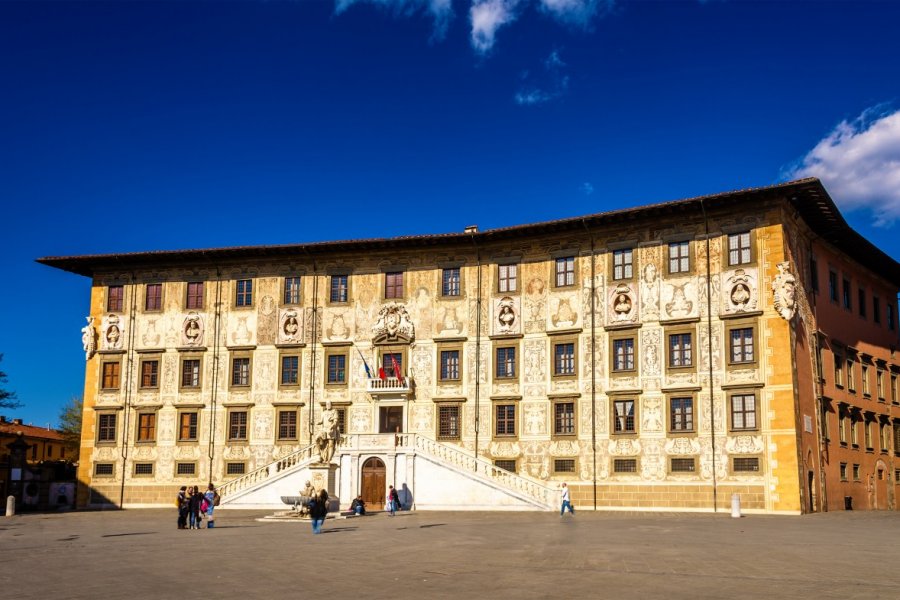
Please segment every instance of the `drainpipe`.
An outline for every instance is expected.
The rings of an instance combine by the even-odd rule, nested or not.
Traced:
[[[821,370],[821,351],[817,312],[817,290],[811,290],[812,293],[807,296],[815,324],[812,336],[808,336],[813,346],[813,369],[816,379],[814,384],[816,408],[818,448],[817,459],[818,475],[821,492],[821,505],[823,513],[828,511],[826,480],[823,464],[823,459],[827,450],[825,437],[824,424],[827,417],[825,410],[825,404],[820,391],[822,384],[823,376]],[[807,255],[808,261],[813,255],[813,248],[812,239],[808,239],[808,251]],[[818,272],[815,276],[818,282]],[[811,268],[809,262],[806,267]],[[818,268],[818,261],[815,262]]]
[[[315,384],[316,362],[316,348],[318,317],[318,275],[315,260],[313,260],[313,284],[312,331],[310,369],[310,405],[308,413],[308,424],[309,442],[312,443],[313,436],[315,404]]]
[[[476,461],[473,465],[476,472],[478,468],[477,462],[479,446],[480,414],[480,365],[481,343],[482,269],[480,254],[473,232],[471,238],[476,254],[477,276],[476,313],[476,338],[475,369],[475,441],[474,454]]]
[[[131,271],[130,278],[131,301],[129,311],[128,340],[127,344],[125,381],[125,397],[123,417],[123,442],[121,454],[122,461],[120,494],[119,509],[123,508],[124,500],[125,481],[127,476],[126,466],[128,454],[129,434],[130,428],[129,421],[132,396],[132,382],[134,355],[135,320],[137,295],[135,285],[135,274]]]
[[[711,269],[709,223],[703,200],[701,197],[700,205],[704,220],[706,252],[707,324],[707,330],[709,378],[709,397],[711,438],[713,510],[717,514],[717,485],[716,462],[714,397],[713,362],[712,320],[711,299]]]
[[[217,411],[218,379],[220,367],[220,339],[221,317],[221,302],[222,290],[221,271],[217,265],[216,270],[216,286],[214,311],[213,338],[212,342],[213,350],[212,387],[211,393],[210,434],[208,445],[209,473],[209,483],[213,482],[213,473],[215,450],[216,422]]]
[[[584,219],[582,219],[582,224],[590,236],[591,266],[590,300],[591,314],[591,344],[590,349],[591,363],[591,428],[592,450],[592,474],[593,500],[594,510],[597,510],[597,475],[596,436],[596,383],[595,352],[596,345],[595,340],[596,325],[595,300],[596,296],[595,281],[595,241],[588,228]]]

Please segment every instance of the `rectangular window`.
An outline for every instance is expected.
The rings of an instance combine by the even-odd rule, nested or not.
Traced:
[[[297,440],[297,410],[280,410],[278,414],[279,423],[278,428],[278,440]]]
[[[900,422],[894,420],[893,424],[894,444],[894,451],[895,455],[900,453]]]
[[[576,463],[575,459],[554,459],[554,473],[576,473]]]
[[[877,397],[879,401],[883,402],[885,398],[884,391],[884,371],[879,369],[876,372],[876,387]]]
[[[696,470],[694,458],[672,458],[670,470],[674,473],[692,473]]]
[[[843,387],[844,382],[843,373],[843,358],[837,354],[833,354],[834,370],[834,377],[835,385],[839,387]]]
[[[238,307],[247,307],[252,306],[253,296],[253,281],[249,279],[236,280],[236,301],[235,305]]]
[[[832,302],[837,303],[838,301],[838,278],[836,272],[832,271],[829,271],[829,298]]]
[[[385,299],[400,299],[404,297],[403,288],[403,272],[392,272],[390,273],[385,273]]]
[[[759,472],[759,457],[735,457],[733,460],[733,471],[737,473],[742,472]]]
[[[196,474],[196,463],[190,462],[176,462],[176,476],[192,476]]]
[[[451,404],[440,404],[438,407],[438,440],[459,440],[461,436],[460,431],[460,409],[459,405]]]
[[[104,362],[102,365],[102,389],[118,389],[120,384],[120,362]]]
[[[873,321],[880,324],[881,320],[880,298],[873,296]]]
[[[843,481],[847,481],[847,463],[843,462],[841,463],[840,464],[840,471],[839,469],[840,476],[840,480]]]
[[[154,471],[153,467],[153,463],[134,463],[134,476],[152,476]]]
[[[852,466],[853,480],[855,481],[859,481],[860,479],[860,465],[858,464],[853,464]]]
[[[842,409],[839,418],[839,440],[842,446],[847,444],[847,416]]]
[[[852,310],[851,293],[851,285],[849,280],[845,278],[843,281],[842,293],[843,303],[843,307],[848,310]]]
[[[613,251],[613,280],[631,279],[633,275],[633,249],[623,249]]]
[[[107,287],[107,312],[122,312],[124,300],[124,286],[120,285],[113,285]]]
[[[381,357],[381,364],[386,376],[391,377],[402,378],[403,374],[403,357],[402,353],[398,353],[384,352]]]
[[[146,360],[141,362],[141,388],[154,388],[158,387],[159,371],[159,360]]]
[[[625,371],[634,370],[635,366],[634,345],[634,338],[618,339],[613,341],[613,371]]]
[[[202,309],[204,301],[204,282],[187,282],[186,309]]]
[[[153,284],[147,284],[145,287],[145,311],[159,311],[162,307],[162,284],[158,283]]]
[[[241,475],[245,474],[246,470],[246,463],[242,462],[226,462],[226,475],[234,476]]]
[[[810,284],[813,291],[817,293],[819,292],[819,284],[818,267],[816,258],[813,255],[810,259]]]
[[[554,375],[559,376],[564,376],[575,375],[575,348],[574,343],[560,343],[554,345]]]
[[[504,436],[516,436],[516,404],[499,404],[495,406],[495,435],[499,437]]]
[[[440,352],[440,380],[460,380],[460,369],[459,350],[445,350]]]
[[[288,305],[295,305],[301,303],[301,277],[297,276],[284,277],[284,287],[283,304]]]
[[[453,268],[445,268],[442,272],[442,295],[452,297],[461,295],[461,282],[460,267],[455,267]]]
[[[341,434],[346,434],[346,408],[340,408],[335,408],[337,415],[338,425],[338,429]]]
[[[614,433],[635,433],[635,401],[630,399],[628,400],[618,400],[613,402],[614,416]]]
[[[847,359],[846,363],[847,367],[846,371],[847,379],[847,386],[849,391],[853,392],[856,388],[855,382],[855,378],[854,363],[852,359]]]
[[[196,388],[200,386],[200,369],[201,363],[200,359],[184,359],[182,362],[182,368],[181,387],[190,388]]]
[[[869,381],[868,372],[868,366],[862,363],[861,368],[861,375],[862,391],[864,395],[870,395]]]
[[[228,441],[239,441],[247,439],[247,423],[248,413],[245,411],[234,411],[229,413],[229,420]]]
[[[496,378],[516,378],[516,347],[501,347],[496,349],[496,363],[495,370]]]
[[[95,467],[94,472],[95,476],[114,476],[114,463],[95,463]]]
[[[898,380],[897,375],[892,373],[890,377],[890,394],[891,400],[894,404],[898,403]]]
[[[858,290],[858,306],[859,316],[865,318],[866,316],[866,302],[865,293],[864,289],[860,288]]]
[[[637,458],[618,458],[613,460],[613,473],[637,473]]]
[[[887,423],[881,422],[883,423],[879,423],[879,430],[880,450],[883,452],[888,452],[890,448],[890,431]]]
[[[282,356],[281,365],[281,386],[296,385],[299,383],[299,356],[293,355],[289,356]]]
[[[513,459],[498,459],[494,461],[494,466],[496,467],[512,473],[517,473],[517,461]]]
[[[576,431],[575,426],[575,402],[558,402],[554,404],[554,434],[559,436],[570,435],[575,435]]]
[[[138,421],[137,442],[151,442],[155,440],[155,433],[156,413],[140,413],[138,416]]]
[[[731,396],[731,428],[736,431],[745,430],[753,430],[757,429],[757,407],[756,396],[753,394],[736,394]]]
[[[232,386],[250,386],[250,357],[234,357],[232,363]]]
[[[334,354],[328,356],[327,370],[327,384],[346,384],[346,355],[342,354]]]
[[[555,259],[555,275],[556,287],[560,287],[571,286],[575,284],[575,276],[574,257],[564,257]]]
[[[866,421],[864,424],[864,434],[865,446],[867,450],[873,450],[873,421]]]
[[[683,333],[681,334],[673,334],[669,336],[669,368],[691,367],[693,363],[692,360],[692,333]]]
[[[668,247],[669,261],[669,272],[673,274],[678,273],[686,273],[690,271],[690,265],[689,242],[684,241],[682,242],[670,243]]]
[[[694,430],[693,415],[693,397],[675,397],[670,399],[670,431],[675,432],[691,432]]]
[[[198,437],[198,412],[182,412],[179,416],[179,434],[178,441],[197,441]]]
[[[349,275],[331,275],[330,292],[330,302],[335,303],[344,303],[348,302],[349,286]]]
[[[501,293],[511,293],[517,291],[517,265],[498,265],[498,291]]]
[[[751,248],[751,239],[750,232],[744,232],[736,234],[730,234],[728,238],[729,266],[748,264],[752,261]]]
[[[112,413],[98,414],[97,437],[97,442],[116,442],[116,433],[117,415]]]
[[[858,447],[858,434],[857,419],[852,416],[849,418],[850,436],[851,445]]]
[[[730,330],[730,355],[732,363],[749,363],[754,361],[754,352],[753,327],[747,328],[738,328]]]

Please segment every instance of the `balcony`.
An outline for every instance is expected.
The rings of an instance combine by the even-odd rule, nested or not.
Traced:
[[[408,395],[412,390],[412,382],[410,377],[405,377],[401,379],[394,377],[387,377],[383,379],[377,378],[371,378],[367,379],[366,391],[373,396],[386,395]]]

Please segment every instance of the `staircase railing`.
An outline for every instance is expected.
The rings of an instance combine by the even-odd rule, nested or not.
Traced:
[[[504,487],[518,492],[547,507],[551,507],[555,504],[558,491],[538,482],[525,478],[507,470],[497,467],[487,460],[475,457],[453,446],[416,434],[397,434],[399,445],[404,446],[412,445],[418,451],[447,462],[461,469],[476,473]]]
[[[312,444],[261,467],[234,479],[224,483],[217,487],[220,497],[224,499],[228,496],[261,483],[283,471],[312,458],[315,448]]]

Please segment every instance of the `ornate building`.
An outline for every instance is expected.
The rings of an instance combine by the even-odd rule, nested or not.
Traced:
[[[556,506],[560,482],[567,481],[578,508],[700,510],[727,506],[738,493],[745,511],[792,513],[853,508],[894,508],[900,464],[896,307],[900,266],[849,227],[818,180],[801,181],[556,221],[479,232],[313,244],[43,258],[39,262],[92,278],[91,311],[82,335],[87,359],[80,504],[168,505],[180,484],[219,482],[224,506],[275,506],[313,477],[346,505],[358,493],[381,505],[388,484],[400,487],[402,503],[415,508],[528,508]],[[336,417],[340,434],[328,451],[316,432]]]

